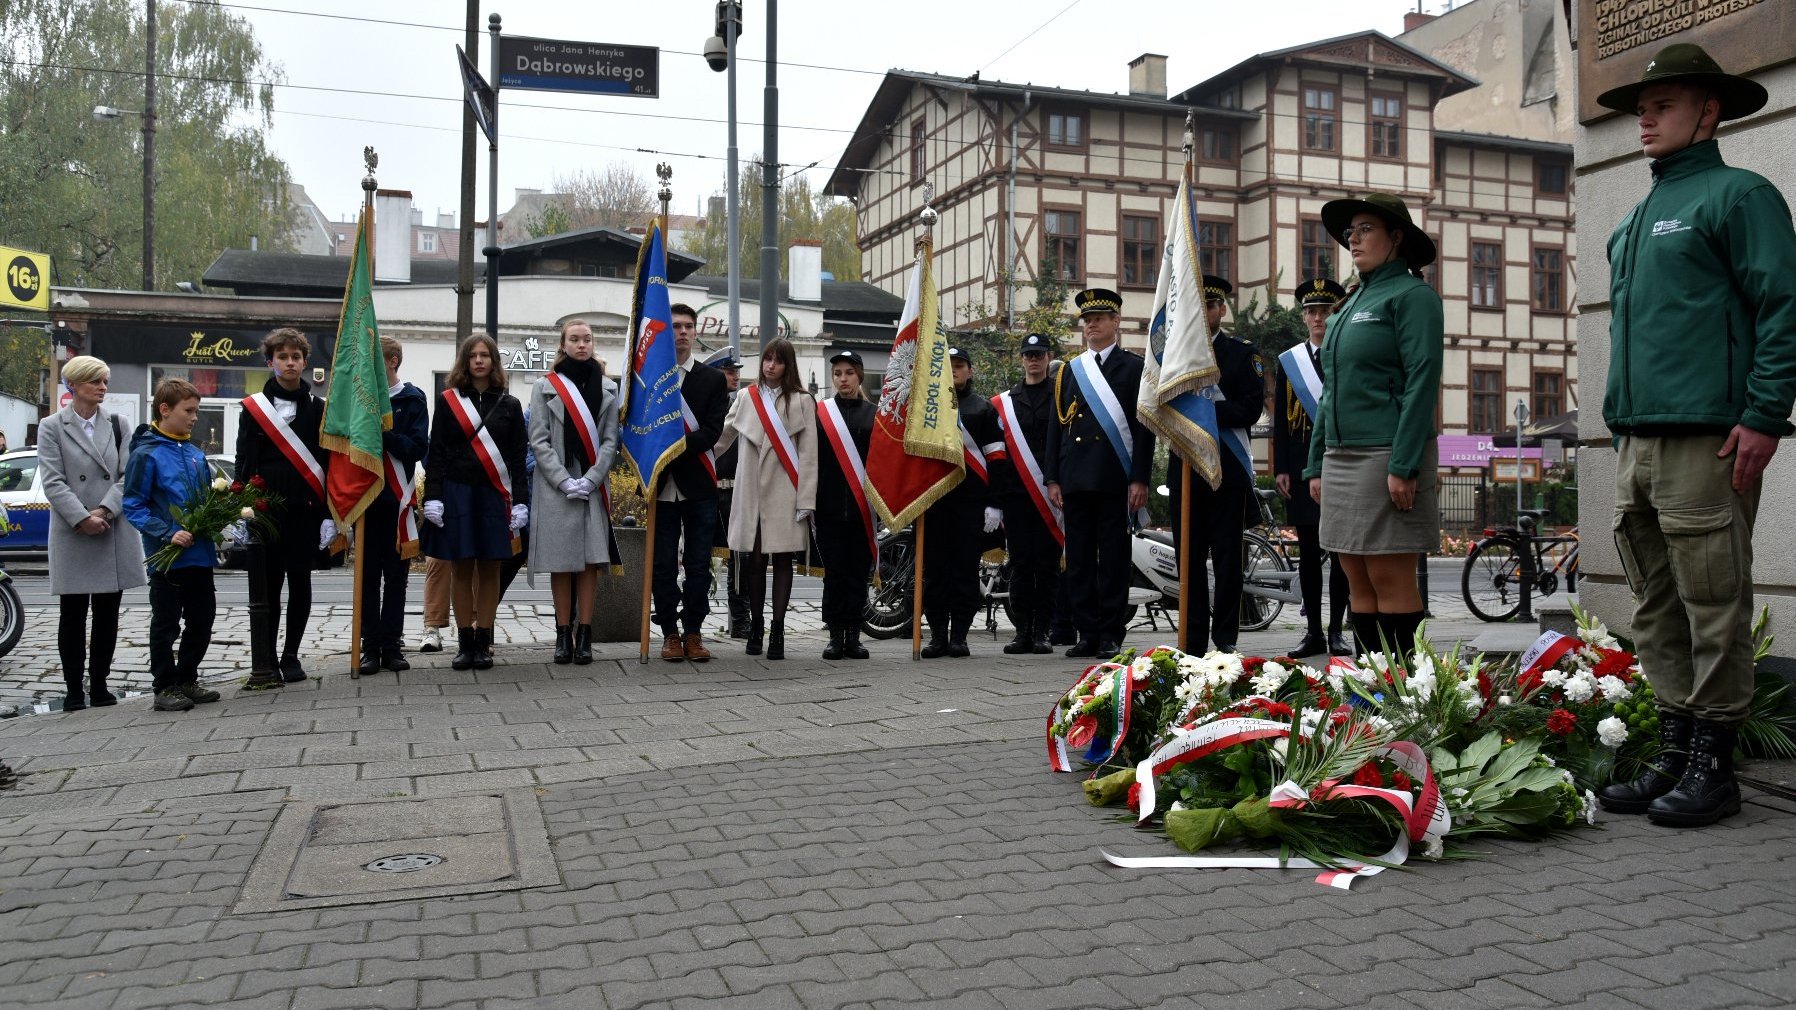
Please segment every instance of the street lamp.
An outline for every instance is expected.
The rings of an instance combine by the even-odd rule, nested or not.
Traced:
[[[729,343],[739,348],[744,346],[740,330],[740,296],[738,160],[736,67],[735,52],[742,25],[742,8],[739,0],[722,0],[717,4],[715,35],[706,42],[704,52],[708,65],[715,71],[727,72],[727,148],[726,193],[727,289]]]

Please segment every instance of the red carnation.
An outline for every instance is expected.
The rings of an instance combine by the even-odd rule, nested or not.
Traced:
[[[1087,746],[1095,735],[1097,728],[1097,721],[1092,715],[1085,715],[1077,719],[1067,734],[1067,742],[1070,747],[1079,748]]]
[[[248,481],[249,485],[259,490],[266,489],[266,480],[259,474],[251,476]]]
[[[1257,676],[1266,661],[1264,657],[1247,657],[1242,660],[1243,675],[1249,677]]]
[[[1141,785],[1138,781],[1130,786],[1127,793],[1127,805],[1132,809],[1138,809],[1141,790]]]
[[[1635,662],[1635,657],[1626,651],[1618,650],[1605,650],[1601,659],[1593,670],[1596,677],[1610,676],[1617,677],[1625,682],[1630,679],[1632,668]]]
[[[1577,725],[1577,716],[1572,712],[1563,708],[1557,708],[1549,715],[1546,725],[1549,732],[1562,737],[1568,737],[1575,732]]]
[[[1370,787],[1383,787],[1385,783],[1382,775],[1375,764],[1368,762],[1355,773],[1352,781],[1356,785]]]
[[[232,482],[229,488],[230,492],[234,494],[241,494],[245,488],[242,482]]]
[[[1413,788],[1413,782],[1401,769],[1393,772],[1391,783],[1394,788],[1410,792]]]
[[[266,511],[270,504],[268,499],[264,498],[257,498],[253,503],[254,509],[259,512]]]

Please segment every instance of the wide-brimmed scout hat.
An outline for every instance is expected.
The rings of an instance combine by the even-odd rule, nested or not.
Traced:
[[[1436,244],[1411,218],[1406,205],[1400,198],[1384,193],[1370,193],[1362,198],[1347,198],[1330,201],[1323,206],[1321,214],[1325,229],[1343,247],[1349,246],[1345,234],[1357,214],[1368,213],[1377,216],[1405,235],[1400,248],[1403,257],[1412,267],[1419,268],[1434,262],[1437,256]]]
[[[1676,43],[1664,47],[1647,65],[1639,81],[1614,88],[1600,94],[1595,101],[1603,107],[1628,114],[1636,112],[1640,92],[1650,86],[1669,83],[1683,83],[1713,91],[1721,104],[1720,120],[1739,118],[1758,111],[1767,104],[1768,94],[1765,88],[1751,79],[1726,73],[1714,59],[1699,46],[1691,43]]]

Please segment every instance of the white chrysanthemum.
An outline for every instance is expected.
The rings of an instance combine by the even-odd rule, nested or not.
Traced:
[[[1094,685],[1092,693],[1094,697],[1099,698],[1107,697],[1113,689],[1114,685],[1113,679],[1107,674]]]
[[[1567,678],[1562,688],[1566,701],[1573,703],[1581,703],[1587,701],[1595,695],[1597,689],[1596,680],[1585,671]]]
[[[1602,744],[1616,750],[1624,743],[1628,736],[1628,728],[1623,720],[1613,715],[1600,721],[1597,727],[1597,735]]]
[[[1426,838],[1423,854],[1424,858],[1433,859],[1440,859],[1444,854],[1444,847],[1442,839],[1437,836],[1431,835]]]
[[[1204,668],[1203,659],[1199,657],[1181,653],[1176,660],[1176,667],[1179,674],[1187,678],[1200,673]]]
[[[1290,676],[1290,671],[1278,662],[1268,661],[1261,667],[1261,673],[1252,679],[1251,686],[1254,693],[1270,697],[1286,683]]]
[[[1366,717],[1364,722],[1382,736],[1389,736],[1393,731],[1393,724],[1383,716],[1374,714]]]
[[[1567,674],[1557,669],[1549,669],[1542,672],[1541,680],[1544,685],[1551,688],[1561,687],[1567,681]]]
[[[1609,702],[1618,702],[1628,699],[1633,693],[1631,687],[1619,678],[1612,676],[1604,676],[1596,679],[1596,686],[1601,692],[1605,700]]]
[[[1595,793],[1588,789],[1583,792],[1581,812],[1587,824],[1594,826],[1597,822],[1597,815],[1598,805]]]

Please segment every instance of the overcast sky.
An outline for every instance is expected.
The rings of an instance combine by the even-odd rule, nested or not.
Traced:
[[[887,68],[900,68],[1101,91],[1127,91],[1127,62],[1146,51],[1168,55],[1168,86],[1174,94],[1254,54],[1367,29],[1397,35],[1416,0],[1054,0],[1042,4],[1003,0],[917,0],[883,5],[856,0],[785,0],[779,3],[779,161],[807,171],[814,187],[822,187]],[[288,86],[278,89],[271,145],[328,216],[348,218],[360,204],[361,149],[370,143],[379,151],[382,188],[409,189],[426,216],[459,208],[461,90],[452,48],[462,40],[466,4],[455,0],[249,0],[234,12],[252,22],[270,60],[282,66]],[[552,189],[557,176],[622,160],[650,178],[659,159],[674,166],[674,212],[697,213],[707,195],[722,191],[727,147],[726,75],[711,71],[698,53],[713,29],[715,4],[706,0],[524,0],[481,4],[481,24],[498,12],[508,34],[661,48],[659,99],[509,90],[501,92],[500,212],[510,206],[515,188]],[[746,0],[739,72],[739,147],[744,160],[761,150],[766,8],[762,0]],[[480,145],[477,219],[486,217],[486,148]],[[488,72],[487,35],[482,32],[480,70]],[[1430,13],[1447,8],[1447,0],[1422,0]]]

